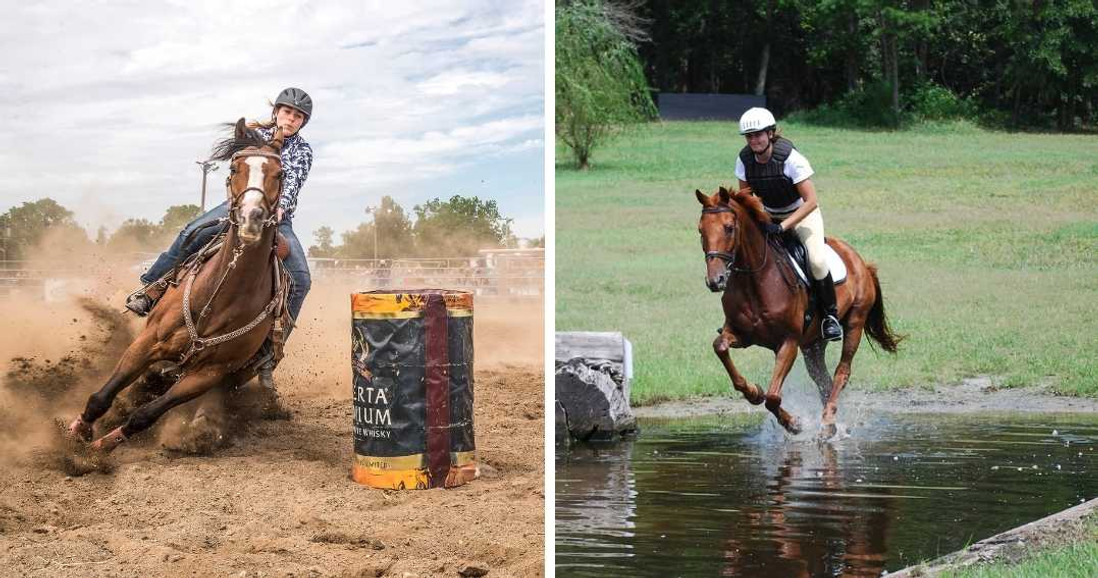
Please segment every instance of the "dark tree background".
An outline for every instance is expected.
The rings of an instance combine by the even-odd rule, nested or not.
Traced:
[[[646,0],[633,3],[633,9],[646,21],[651,41],[638,45],[650,86],[657,91],[764,94],[778,115],[821,107],[844,113],[831,118],[874,124],[895,124],[910,117],[969,116],[998,125],[1069,130],[1092,126],[1098,93],[1098,12],[1094,0],[701,0],[688,3],[674,0]]]

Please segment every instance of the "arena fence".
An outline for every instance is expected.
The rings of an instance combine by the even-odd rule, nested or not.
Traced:
[[[461,258],[352,259],[309,258],[309,263],[314,282],[327,280],[352,282],[358,291],[397,288],[438,288],[467,290],[479,296],[531,297],[539,298],[543,295],[545,272],[543,249],[481,250],[477,256]],[[16,294],[35,296],[51,300],[75,279],[90,276],[93,272],[84,267],[70,264],[21,261],[0,261],[0,296]],[[155,255],[135,254],[132,268],[135,285],[139,274],[151,265]]]

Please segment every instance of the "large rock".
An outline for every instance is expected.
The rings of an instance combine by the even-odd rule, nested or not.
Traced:
[[[622,436],[636,434],[636,419],[630,407],[628,387],[621,364],[605,360],[590,360],[582,358],[574,358],[564,362],[557,362],[555,385],[557,403],[563,410],[569,437],[584,441],[618,441]],[[562,433],[558,430],[556,439],[560,440]]]
[[[558,446],[567,446],[570,441],[570,436],[568,430],[566,413],[563,406],[559,400],[554,400],[555,412],[555,444]]]

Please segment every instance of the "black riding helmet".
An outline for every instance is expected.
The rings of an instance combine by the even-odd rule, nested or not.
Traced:
[[[285,105],[300,111],[305,115],[305,119],[302,125],[302,129],[311,119],[313,104],[309,94],[298,88],[291,87],[283,90],[276,99],[274,103],[275,108],[281,105]]]

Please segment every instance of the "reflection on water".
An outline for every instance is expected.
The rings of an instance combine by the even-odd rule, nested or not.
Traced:
[[[642,422],[640,439],[606,448],[578,447],[557,457],[556,498],[556,576],[876,576],[959,549],[965,545],[1098,496],[1098,416],[942,416],[896,415],[861,424],[851,437],[832,445],[788,440],[770,421],[729,424],[719,420]]]

